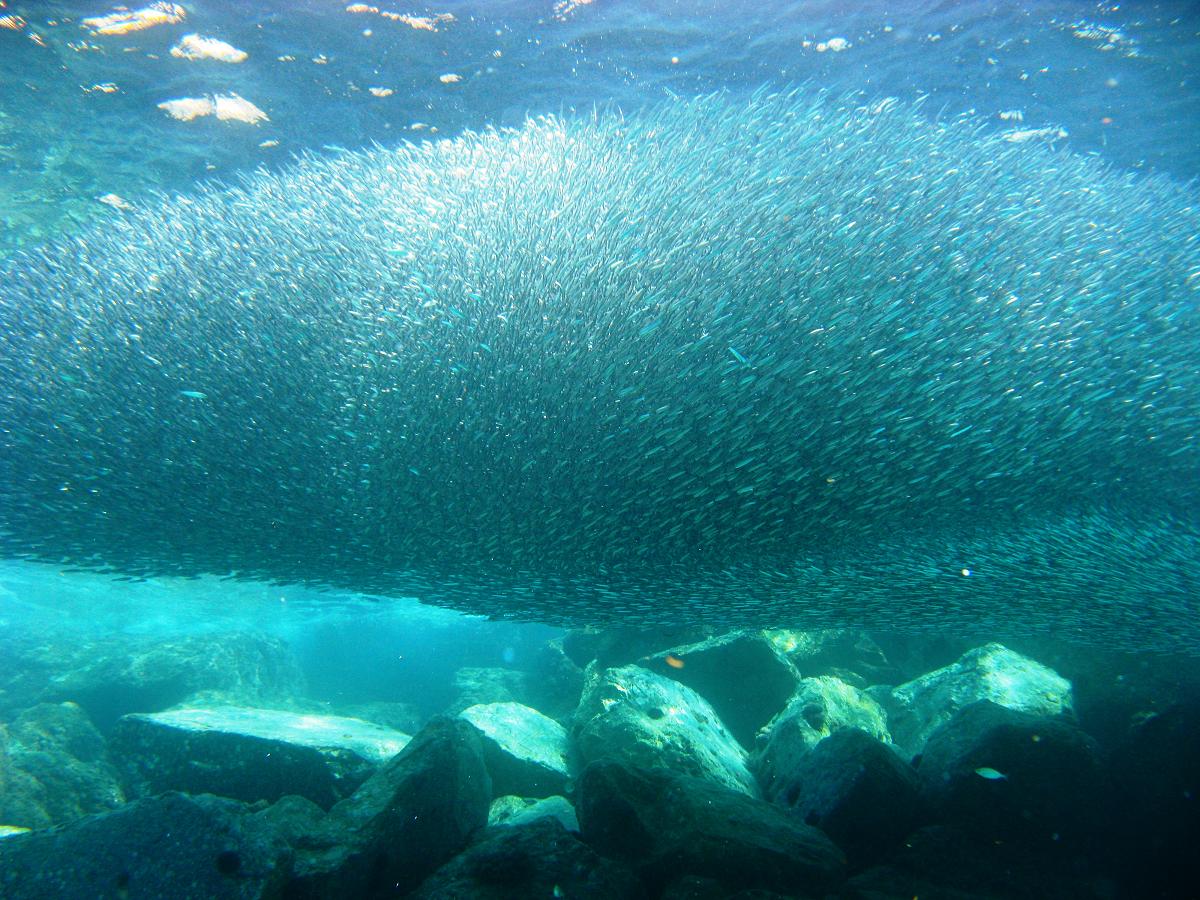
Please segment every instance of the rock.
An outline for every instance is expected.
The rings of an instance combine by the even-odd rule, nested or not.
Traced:
[[[480,840],[428,878],[411,897],[423,900],[442,900],[446,898],[490,900],[521,900],[562,897],[601,900],[640,900],[646,896],[640,882],[627,866],[603,858],[567,830],[554,818],[542,818],[516,827],[489,829]]]
[[[502,826],[523,825],[540,818],[551,817],[557,819],[567,831],[579,833],[579,825],[574,808],[565,797],[555,796],[539,799],[532,799],[509,795],[498,797],[492,804],[489,811],[488,822],[489,826]]]
[[[987,700],[1008,708],[1050,717],[1072,710],[1071,684],[1053,671],[994,642],[966,652],[957,662],[894,688],[886,703],[893,740],[909,757],[920,754],[928,737],[960,709],[979,700]]]
[[[316,828],[296,839],[294,875],[287,887],[288,899],[367,896],[382,891],[399,895],[411,890],[461,850],[475,831],[486,826],[492,791],[478,731],[462,720],[436,716],[420,731],[400,754],[390,759],[350,797],[335,805]]]
[[[246,808],[238,802],[209,796],[189,797],[175,792],[139,800],[111,812],[95,815],[49,830],[18,835],[0,841],[0,895],[7,900],[93,900],[98,897],[113,897],[125,900],[157,900],[161,898],[277,898],[286,874],[291,851],[273,832],[248,816]]]
[[[127,715],[117,723],[110,745],[135,794],[143,796],[169,790],[220,795],[249,802],[264,800],[272,802],[290,793],[304,796],[326,809],[352,793],[384,762],[402,750],[410,736],[357,719],[242,707],[176,709],[160,713]]]
[[[792,664],[762,632],[736,632],[700,642],[680,646],[643,658],[637,664],[648,670],[686,685],[708,701],[733,736],[747,749],[753,748],[756,733],[786,705],[797,687],[799,676]]]
[[[517,703],[495,703],[472,706],[463,711],[460,716],[477,729],[482,737],[485,757],[496,795],[513,794],[526,797],[546,797],[564,792],[569,775],[567,758],[568,736],[564,728],[555,721],[530,708]]]
[[[1086,861],[1066,859],[1060,854],[1045,854],[1027,845],[974,840],[950,826],[929,826],[912,833],[888,858],[886,863],[857,874],[849,880],[840,896],[846,900],[909,900],[915,898],[942,900],[1028,900],[1032,898],[1053,898],[1057,900],[1097,900],[1119,896],[1111,879],[1087,866]],[[1143,897],[1152,895],[1135,892],[1126,896]]]
[[[886,742],[890,740],[885,713],[878,703],[862,692],[833,677],[804,678],[786,707],[758,735],[756,748],[750,764],[762,786],[764,796],[770,800],[782,799],[784,803],[790,805],[789,797],[794,797],[798,789],[795,773],[803,758],[820,742],[840,729],[856,728]]]
[[[344,705],[340,704],[330,710],[333,714],[362,720],[407,734],[413,734],[423,726],[424,720],[420,712],[413,704],[401,702],[371,701]]]
[[[823,894],[836,888],[844,875],[845,861],[841,852],[820,830],[806,825],[788,811],[709,781],[660,769],[638,770],[608,759],[590,764],[580,775],[576,788],[577,809],[584,839],[603,855],[637,866],[653,895],[681,876],[692,875],[717,880],[731,890],[758,888],[788,894]]]
[[[702,778],[752,796],[759,794],[756,784],[746,765],[746,753],[724,726],[710,705],[693,690],[635,665],[591,672],[575,717],[574,739],[581,765],[603,758],[618,760],[640,768],[661,767]]]
[[[897,683],[901,670],[893,664],[873,636],[854,629],[830,629],[803,631],[790,629],[769,630],[763,633],[776,649],[786,657],[802,677],[816,677],[831,675],[857,688],[886,682]]]
[[[447,714],[457,714],[472,706],[493,703],[524,702],[530,695],[526,673],[516,669],[497,667],[462,667],[455,673],[454,686],[457,693],[456,698],[446,710]]]
[[[785,894],[759,889],[747,889],[734,892],[731,888],[714,879],[691,876],[685,876],[672,882],[662,893],[659,900],[795,900],[799,896],[793,893]]]
[[[561,639],[564,655],[583,671],[593,662],[601,669],[624,666],[669,647],[697,642],[709,636],[710,632],[702,626],[690,625],[674,629],[623,627],[587,628],[570,630]]]
[[[5,651],[12,651],[8,672],[0,676],[0,698],[8,709],[22,709],[43,702],[78,702],[101,732],[106,733],[121,716],[133,712],[154,712],[174,706],[201,692],[217,692],[228,703],[285,707],[304,692],[304,677],[288,645],[277,637],[241,632],[190,635],[167,639],[132,634],[88,640],[15,640],[5,644]]]
[[[71,821],[86,815],[115,809],[125,802],[118,774],[110,759],[103,738],[76,703],[41,704],[23,712],[8,728],[0,727],[0,823],[36,829]]]
[[[312,835],[318,834],[324,827],[326,811],[306,798],[295,795],[288,795],[263,809],[257,809],[252,814],[258,824],[269,829],[290,846],[300,846]]]
[[[1129,896],[1168,897],[1178,885],[1200,885],[1200,858],[1195,849],[1200,846],[1200,701],[1194,698],[1143,720],[1112,757],[1112,774],[1120,789],[1120,824],[1117,832],[1122,850],[1119,871]]]
[[[792,807],[805,822],[820,828],[844,851],[851,865],[855,868],[877,857],[898,843],[927,818],[917,773],[896,751],[873,736],[854,728],[844,728],[832,733],[801,758],[790,780],[789,794],[779,799]]]
[[[918,769],[924,795],[945,821],[985,840],[1033,845],[1049,850],[1057,846],[1076,848],[1089,846],[1111,823],[1107,812],[1114,793],[1102,766],[1098,745],[1071,721],[1016,711],[985,700],[964,707],[928,738]]]
[[[583,669],[568,657],[564,651],[562,637],[547,641],[537,652],[530,668],[531,677],[527,680],[531,698],[529,705],[548,716],[566,724],[577,707],[585,681]]]

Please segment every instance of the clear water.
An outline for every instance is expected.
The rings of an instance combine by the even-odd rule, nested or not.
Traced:
[[[96,35],[81,20],[110,12],[101,3],[9,0],[0,9],[9,26],[0,29],[0,259],[116,221],[120,207],[151,208],[166,194],[186,193],[213,181],[232,183],[256,169],[281,170],[300,157],[478,132],[545,114],[587,115],[595,108],[635,111],[666,99],[723,91],[743,97],[766,85],[920,101],[930,119],[971,115],[984,133],[1049,130],[1059,147],[1103,160],[1120,172],[1163,175],[1194,195],[1200,166],[1200,11],[1194,3],[802,2],[658,2],[643,0],[448,2],[424,8],[386,4],[355,13],[343,2],[202,0],[186,4],[186,20],[121,35]],[[128,646],[133,657],[150,641],[235,633],[267,634],[285,641],[305,674],[308,693],[295,703],[358,715],[371,704],[405,704],[415,726],[456,702],[455,674],[467,666],[536,671],[544,642],[561,634],[549,626],[495,622],[392,598],[218,578],[125,580],[110,574],[14,559],[0,563],[0,649],[32,670],[11,672],[0,695],[0,723],[21,714],[22,685],[36,682],[33,646]],[[1196,700],[1197,660],[1191,655],[1106,653],[1051,636],[1010,644],[1070,677],[1090,705],[1096,734],[1117,744],[1128,719]],[[235,95],[251,102],[266,115],[256,124],[205,117],[179,122],[159,107],[168,100]],[[249,55],[239,63],[174,58],[170,49],[191,32],[220,38]],[[84,708],[104,730],[123,712],[154,711],[155,701],[91,696]],[[941,665],[972,645],[934,629],[921,652]],[[899,655],[910,639],[876,637]],[[1136,698],[1120,693],[1130,678],[1141,678]],[[1004,624],[981,617],[982,631]],[[1193,636],[1200,624],[1176,623]],[[1200,397],[1185,397],[1193,415]]]

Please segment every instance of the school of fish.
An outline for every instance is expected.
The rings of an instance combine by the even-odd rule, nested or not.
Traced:
[[[105,226],[12,258],[0,276],[0,552],[135,576],[208,572],[411,596],[487,615],[566,623],[860,626],[1061,634],[1120,647],[1200,652],[1197,561],[1200,557],[1200,218],[1194,186],[1122,171],[1044,142],[1008,142],[971,117],[944,118],[908,104],[793,91],[672,101],[630,117],[610,111],[414,145],[302,159],[285,170],[119,212]]]

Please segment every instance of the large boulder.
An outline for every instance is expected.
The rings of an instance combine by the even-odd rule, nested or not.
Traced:
[[[927,738],[960,709],[977,701],[986,700],[1007,708],[1045,716],[1058,715],[1072,711],[1072,684],[1052,670],[997,643],[990,643],[969,651],[954,663],[898,686],[882,698],[886,707],[893,741],[910,757],[921,753]]]
[[[135,793],[142,796],[169,790],[215,794],[251,802],[264,800],[272,802],[288,794],[301,795],[326,808],[351,794],[383,763],[400,752],[409,741],[408,735],[357,719],[265,709],[226,706],[213,708],[182,708],[159,713],[126,715],[117,723],[111,742],[112,750]]]
[[[569,774],[567,732],[559,723],[526,706],[516,703],[493,703],[472,706],[462,712],[460,716],[480,732],[494,792],[498,795],[512,794],[528,797],[546,797],[564,792]]]
[[[125,800],[118,773],[111,761],[104,740],[78,705],[69,703],[41,704],[21,713],[9,727],[0,726],[0,823],[27,828],[43,828],[119,807]]]
[[[767,799],[780,800],[787,805],[793,804],[800,786],[796,774],[803,758],[824,739],[841,729],[858,729],[884,742],[890,741],[886,715],[878,703],[865,693],[831,676],[803,679],[788,704],[758,735],[756,749],[751,759],[751,767],[758,778]]]
[[[788,798],[793,809],[806,823],[820,827],[845,853],[852,866],[859,866],[893,847],[927,818],[917,773],[896,751],[873,736],[855,728],[846,728],[834,732],[801,758],[790,780],[797,790]]]
[[[576,788],[577,810],[584,839],[603,855],[637,866],[653,895],[681,876],[692,875],[717,880],[730,890],[757,888],[783,893],[820,896],[836,888],[844,876],[845,860],[840,850],[818,829],[810,827],[786,810],[706,780],[661,770],[638,770],[614,761],[604,760],[590,764],[580,775]]]
[[[787,704],[799,683],[799,674],[783,653],[763,632],[735,632],[695,643],[680,646],[643,658],[638,664],[652,672],[675,680],[689,687],[708,701],[734,737],[747,749],[753,748],[756,733]]]
[[[192,797],[170,792],[158,797],[141,799],[112,812],[94,815],[54,829],[17,835],[0,840],[0,895],[7,900],[92,900],[100,896],[126,900],[159,900],[163,898],[230,898],[236,900],[278,897],[287,873],[291,851],[273,830],[254,820],[240,802],[208,796]]]
[[[1028,900],[1033,897],[1051,900],[1096,900],[1115,897],[1137,898],[1155,896],[1169,897],[1173,894],[1152,895],[1136,891],[1123,895],[1116,893],[1112,881],[1082,859],[1073,859],[1024,844],[997,841],[981,841],[953,826],[927,826],[909,835],[881,864],[854,875],[839,896],[844,900],[909,900],[913,898],[940,900]]]
[[[574,738],[581,765],[603,758],[619,760],[640,768],[660,767],[699,777],[755,797],[759,790],[746,764],[746,753],[721,722],[715,711],[699,694],[676,682],[635,665],[601,671],[592,670],[575,716]]]
[[[293,878],[287,886],[288,898],[360,897],[383,892],[402,894],[413,889],[465,846],[474,832],[486,826],[492,789],[478,732],[466,722],[455,718],[435,717],[419,732],[403,751],[385,764],[350,797],[338,803],[317,823],[303,809],[294,820],[296,856]]]
[[[411,896],[416,900],[445,900],[450,897],[464,900],[519,900],[565,897],[581,900],[641,900],[646,896],[641,883],[628,866],[602,857],[571,833],[555,818],[541,818],[519,826],[490,829],[479,840],[432,875]]]
[[[1119,874],[1130,897],[1140,893],[1148,897],[1170,896],[1174,886],[1200,884],[1200,800],[1200,697],[1142,719],[1112,757],[1112,773],[1120,788],[1121,811],[1118,833],[1123,851]]]
[[[1087,848],[1112,824],[1109,815],[1114,795],[1096,742],[1077,728],[1072,720],[1034,715],[980,700],[960,710],[928,739],[918,769],[924,795],[943,820],[986,840],[1038,846],[1052,851],[1055,847]]]

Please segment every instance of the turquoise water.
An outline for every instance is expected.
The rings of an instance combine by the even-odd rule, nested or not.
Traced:
[[[887,706],[915,682],[994,640],[1057,672],[1075,693],[1073,711],[1029,700],[1042,670],[1027,661],[998,664],[992,700],[1037,715],[1032,742],[1087,749],[1026,770],[1022,755],[972,760],[961,802],[1030,824],[979,838],[950,803],[911,840],[864,850],[827,821],[851,868],[797,896],[954,896],[978,875],[978,896],[1190,897],[1200,683],[1200,306],[1200,83],[1200,16],[1192,3],[862,3],[456,2],[418,7],[332,2],[155,4],[131,14],[89,2],[0,3],[0,705],[0,822],[34,834],[0,841],[14,896],[93,896],[87,876],[25,881],[45,829],[84,820],[140,846],[137,827],[80,818],[142,808],[154,793],[127,737],[143,716],[185,706],[352,718],[409,735],[468,706],[521,702],[571,731],[571,779],[555,786],[586,813],[583,771],[593,723],[643,690],[643,726],[708,700],[728,725],[775,694],[774,670],[711,662],[693,642],[739,632],[782,653],[789,678],[834,678]],[[237,881],[245,844],[201,866],[219,886],[176,895],[391,896],[397,891],[345,875],[316,888],[276,856],[277,884]],[[583,844],[630,867],[647,896],[726,896],[775,883],[687,869],[669,872],[625,858],[585,826]],[[606,896],[567,884],[553,860],[532,863],[467,889],[427,881],[427,896]],[[105,896],[170,896],[136,863],[92,838]],[[606,668],[636,662],[656,678],[691,676],[702,699],[675,702]],[[1055,785],[1105,809],[1058,848]],[[877,736],[919,773],[922,753],[894,705]],[[166,786],[267,803],[234,777]],[[812,709],[804,683],[796,709],[816,732],[836,732],[834,712]],[[755,768],[748,793],[790,796]]]

